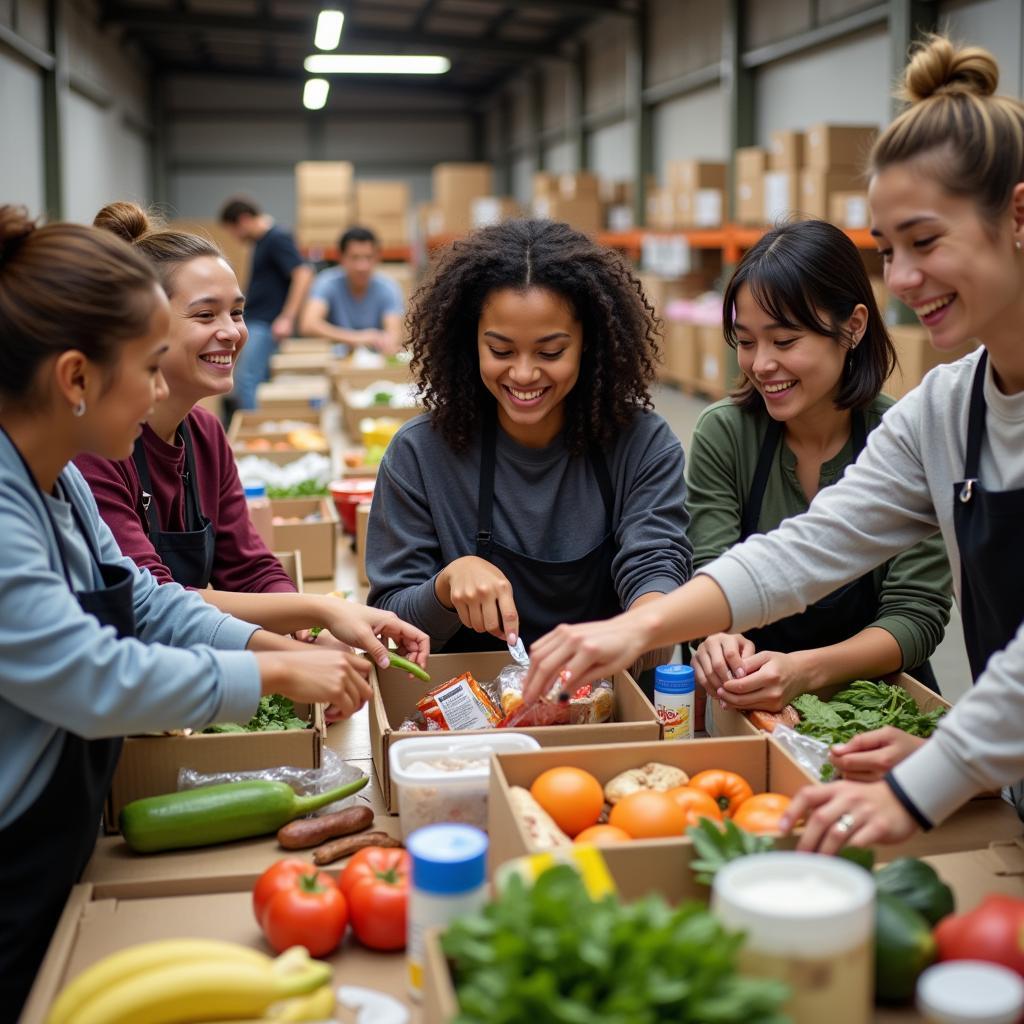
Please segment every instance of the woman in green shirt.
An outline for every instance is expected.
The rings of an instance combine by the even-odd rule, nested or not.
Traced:
[[[710,406],[699,418],[691,445],[687,476],[695,569],[707,564],[752,533],[772,531],[782,520],[805,511],[818,492],[841,477],[893,401],[879,391],[897,361],[858,251],[842,231],[823,221],[802,221],[771,230],[746,254],[729,283],[724,299],[724,329],[727,342],[736,349],[743,380],[730,397]],[[875,678],[904,669],[937,690],[927,660],[941,639],[949,616],[951,576],[942,540],[937,534],[807,608],[805,612],[745,634],[716,633],[700,643],[693,660],[697,681],[727,707],[779,711],[797,695],[858,678]]]

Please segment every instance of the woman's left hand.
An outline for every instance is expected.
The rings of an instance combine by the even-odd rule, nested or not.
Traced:
[[[425,669],[430,651],[430,639],[423,631],[400,619],[390,611],[369,607],[337,597],[326,596],[324,607],[324,627],[338,640],[354,648],[365,651],[368,657],[383,669],[390,665],[386,640],[394,641],[402,655]]]
[[[797,696],[811,688],[811,679],[799,654],[788,654],[771,651],[761,651],[744,659],[742,664],[744,675],[728,680],[716,691],[716,695],[730,707],[740,709],[758,709],[779,712]]]
[[[840,781],[805,787],[795,797],[780,822],[781,832],[788,833],[801,819],[806,818],[803,834],[798,844],[798,850],[834,854],[846,844],[867,848],[877,843],[888,844],[909,839],[919,828],[885,782],[867,783]]]

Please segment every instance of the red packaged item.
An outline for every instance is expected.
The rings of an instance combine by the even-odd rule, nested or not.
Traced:
[[[428,726],[448,730],[479,729],[498,727],[502,717],[495,704],[470,672],[466,672],[429,691],[417,704],[417,708],[427,720]]]

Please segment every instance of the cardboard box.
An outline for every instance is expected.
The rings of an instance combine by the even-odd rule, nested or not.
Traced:
[[[772,132],[770,137],[769,158],[769,170],[797,172],[805,165],[805,136],[802,131],[790,130],[778,130]]]
[[[333,579],[335,571],[337,535],[339,521],[337,511],[330,497],[271,499],[272,512],[275,517],[300,518],[316,513],[320,515],[319,521],[275,525],[273,529],[273,549],[293,549],[300,551],[304,574],[307,579]]]
[[[360,223],[380,217],[406,216],[410,207],[411,198],[409,185],[404,181],[368,180],[360,180],[355,183],[356,218]]]
[[[864,229],[869,227],[870,221],[870,212],[868,202],[867,193],[863,191],[833,192],[829,198],[829,220],[837,226],[848,229]]]
[[[305,203],[337,203],[351,201],[353,189],[353,163],[345,161],[304,161],[295,164],[296,192],[299,206]]]
[[[266,424],[276,425],[286,419],[274,412],[250,410],[235,410],[227,431],[228,440],[233,443],[237,440],[263,436],[269,432],[265,428]],[[291,421],[307,424],[314,429],[322,429],[322,418],[320,412],[308,411],[286,418]]]
[[[735,205],[734,216],[736,221],[742,224],[757,225],[763,224],[765,220],[764,195],[764,177],[767,171],[767,151],[757,147],[745,147],[735,150]]]
[[[321,409],[328,396],[328,384],[325,378],[310,376],[304,377],[283,377],[268,383],[263,383],[257,386],[257,405],[261,411],[270,413],[279,418],[290,418],[294,415]]]
[[[675,213],[674,218],[675,226],[686,229],[719,227],[723,223],[724,190],[715,188],[704,188],[700,189],[673,193]]]
[[[472,202],[475,197],[493,195],[493,167],[487,163],[441,163],[434,166],[432,178],[434,204],[439,208],[443,224],[441,231],[427,233],[463,233],[472,228]]]
[[[785,221],[800,209],[800,184],[798,172],[786,170],[774,170],[766,173],[763,178],[764,200],[764,219],[766,223],[772,224]]]
[[[725,162],[686,159],[669,161],[667,165],[666,180],[669,189],[676,192],[692,192],[702,189],[726,190],[727,168]]]
[[[351,201],[346,200],[334,202],[302,202],[298,204],[296,214],[296,223],[300,229],[307,227],[314,228],[332,228],[339,233],[354,219],[355,209]]]
[[[329,358],[334,343],[329,339],[318,337],[298,337],[285,339],[278,344],[278,354],[283,355],[306,354],[315,353],[319,355],[325,360]]]
[[[416,733],[397,733],[398,726],[416,710],[416,703],[427,690],[469,670],[479,682],[491,682],[511,660],[506,651],[476,653],[430,655],[427,669],[433,679],[430,685],[410,680],[406,673],[396,669],[374,670],[370,714],[370,735],[374,765],[387,808],[392,813],[397,813],[397,792],[390,779],[389,750],[391,741],[416,737]],[[595,725],[577,725],[514,729],[534,737],[544,748],[583,743],[599,745],[637,740],[657,743],[661,736],[661,725],[653,707],[627,672],[614,675],[615,704],[613,721]],[[479,730],[465,730],[461,734],[473,734]]]
[[[519,205],[512,197],[480,196],[473,199],[471,209],[472,228],[479,228],[495,225],[519,217],[521,213]]]
[[[697,353],[697,388],[713,399],[723,398],[728,389],[728,378],[726,344],[720,325],[696,325]]]
[[[408,383],[412,380],[409,362],[388,363],[384,366],[376,368],[354,365],[351,358],[332,361],[328,369],[331,389],[336,402],[341,402],[342,393],[354,389],[362,389],[378,381],[392,381],[398,383]],[[373,411],[363,411],[367,415],[371,415]]]
[[[316,447],[297,447],[290,442],[288,433],[265,433],[255,437],[241,438],[232,443],[232,449],[237,459],[247,456],[255,456],[279,466],[287,465],[300,459],[311,452],[326,455],[331,453],[325,437],[322,444]],[[274,447],[264,448],[263,443],[268,443]]]
[[[253,916],[250,891],[216,891],[185,881],[174,892],[141,890],[130,896],[103,898],[94,886],[83,884],[75,886],[61,918],[20,1020],[21,1024],[45,1024],[49,1008],[63,987],[83,970],[110,954],[140,943],[175,938],[219,939],[251,947],[272,955]],[[333,986],[356,985],[387,992],[402,1003],[413,1014],[417,1013],[406,995],[404,955],[375,953],[361,946],[349,935],[339,950],[324,959],[334,966]],[[355,1020],[342,1009],[338,1019]],[[275,857],[268,851],[267,867]]]
[[[938,365],[955,361],[967,355],[978,346],[972,340],[953,350],[937,350],[931,345],[927,330],[921,325],[892,325],[888,329],[897,353],[898,365],[883,387],[884,393],[898,399],[917,387],[928,372]]]
[[[120,809],[134,800],[178,791],[178,769],[190,768],[202,773],[257,770],[287,765],[314,769],[320,766],[323,737],[326,727],[321,706],[296,703],[296,714],[311,723],[311,729],[254,733],[195,734],[187,736],[146,735],[126,737],[105,807],[104,825],[107,832],[116,832]]]
[[[417,278],[416,269],[411,263],[399,262],[383,262],[377,265],[375,273],[388,278],[397,285],[402,295],[404,305],[408,304],[409,299],[415,287]]]
[[[379,246],[383,248],[398,248],[408,245],[410,241],[410,232],[407,214],[387,215],[358,219],[359,226],[365,227],[375,235]]]
[[[657,187],[648,190],[646,196],[646,227],[658,230],[671,230],[675,225],[675,199],[673,193],[665,188]]]
[[[666,320],[664,327],[664,361],[663,366],[664,376],[675,383],[690,387],[694,387],[699,378],[697,332],[696,326],[692,322],[676,320]]]
[[[817,219],[827,219],[830,212],[830,198],[834,193],[854,191],[863,186],[864,182],[862,173],[854,168],[826,171],[808,167],[800,173],[800,186],[799,209],[803,215]]]
[[[241,241],[233,235],[227,226],[216,220],[192,219],[187,220],[177,219],[168,222],[167,230],[187,232],[211,239],[218,247],[231,265],[240,283],[245,287],[250,275],[252,248],[249,244]]]
[[[422,414],[424,410],[421,406],[405,407],[380,406],[358,407],[352,404],[351,395],[353,389],[348,382],[336,388],[337,399],[341,408],[342,424],[349,438],[354,441],[361,437],[360,424],[363,419],[385,417],[404,422]],[[384,379],[378,376],[373,378],[374,381]]]
[[[357,506],[356,513],[355,549],[357,558],[357,577],[360,584],[364,586],[369,586],[369,580],[366,567],[366,542],[370,510],[370,502],[368,501]]]
[[[279,551],[273,552],[275,558],[280,562],[282,567],[296,587],[297,592],[302,592],[304,588],[304,580],[301,559],[301,550]]]
[[[592,235],[601,231],[603,226],[603,213],[601,203],[596,195],[585,195],[574,198],[567,198],[563,196],[541,197],[533,199],[533,213],[535,217],[566,223],[577,230]]]
[[[768,152],[763,148],[753,146],[737,148],[735,152],[735,173],[737,179],[752,179],[761,178],[769,170],[768,161]]]
[[[321,252],[336,248],[342,229],[348,225],[338,226],[333,225],[298,226],[295,231],[295,238],[297,246],[304,250],[315,250]]]
[[[583,198],[594,199],[600,199],[600,180],[597,175],[589,172],[577,172],[573,173],[565,173],[558,175],[558,195],[565,200],[575,200]]]
[[[878,130],[878,125],[840,125],[821,123],[810,127],[806,132],[805,147],[805,161],[808,168],[824,171],[835,168],[862,169],[865,165]]]

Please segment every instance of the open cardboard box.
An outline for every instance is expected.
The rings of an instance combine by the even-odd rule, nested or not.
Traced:
[[[257,404],[260,410],[274,415],[279,418],[291,418],[295,415],[319,410],[327,400],[328,390],[326,379],[315,376],[282,378],[268,383],[259,384],[257,388]]]
[[[331,497],[313,497],[308,498],[271,499],[272,512],[275,517],[300,518],[316,513],[320,515],[320,521],[279,524],[273,526],[273,548],[278,549],[292,549],[300,551],[304,576],[308,579],[333,579],[335,571],[337,536],[339,517]]]
[[[397,814],[398,802],[397,790],[390,777],[389,753],[391,741],[438,733],[397,733],[398,726],[416,711],[416,703],[428,690],[467,671],[479,682],[490,682],[512,661],[508,652],[482,652],[480,653],[430,655],[427,667],[433,681],[429,684],[423,683],[394,668],[383,670],[375,668],[371,680],[370,735],[374,765],[388,810]],[[634,741],[659,742],[662,734],[661,724],[652,706],[628,672],[619,672],[614,677],[614,709],[612,722],[592,725],[576,725],[513,729],[533,737],[544,747],[558,747],[577,744],[604,744]],[[463,730],[460,735],[486,734],[490,730]]]
[[[298,337],[286,339],[279,343],[278,352],[282,354],[309,353],[317,353],[325,357],[329,356],[334,344],[330,339],[310,336],[308,337]]]
[[[177,791],[179,768],[190,768],[202,773],[257,770],[287,765],[311,769],[320,767],[323,739],[326,727],[321,705],[295,704],[296,715],[310,722],[310,729],[273,732],[194,734],[186,736],[165,736],[153,735],[126,737],[105,808],[104,823],[107,832],[116,832],[120,809],[133,800]]]
[[[409,383],[412,379],[410,364],[406,362],[393,363],[389,361],[382,366],[376,368],[359,365],[351,357],[339,360],[333,360],[328,368],[328,372],[331,379],[333,395],[340,401],[340,392],[346,388],[361,389],[377,381],[392,381],[398,383]]]
[[[272,552],[281,564],[283,569],[295,585],[297,591],[301,593],[304,588],[304,581],[301,556],[301,551],[297,550]]]
[[[306,351],[297,351],[279,352],[271,356],[270,365],[272,380],[280,375],[292,374],[305,375],[320,375],[329,370],[331,364],[336,361],[331,356],[331,341],[325,341],[324,347]]]
[[[310,453],[329,455],[329,445],[325,436],[322,443],[312,447],[297,447],[289,441],[289,433],[270,432],[256,436],[239,438],[232,442],[232,448],[236,459],[248,456],[255,456],[281,466],[294,462]],[[263,447],[263,442],[267,442],[274,447]]]
[[[363,419],[388,418],[405,422],[422,414],[424,410],[421,406],[407,407],[394,407],[390,405],[373,405],[359,408],[351,403],[351,392],[362,389],[346,383],[340,386],[336,392],[341,411],[343,426],[349,438],[358,440],[361,436],[360,423]],[[365,387],[372,384],[371,379]]]
[[[218,939],[252,947],[273,955],[263,939],[253,915],[250,891],[209,892],[183,881],[177,892],[148,893],[142,889],[133,897],[103,898],[88,884],[74,886],[18,1024],[44,1024],[49,1009],[61,989],[80,972],[106,956],[136,944],[167,939],[184,938]],[[323,959],[335,966],[333,985],[356,985],[387,992],[413,1010],[406,994],[404,953],[376,953],[359,946],[349,934],[339,951]],[[333,1016],[336,1021],[355,1022],[355,1014],[339,1008]]]
[[[238,410],[233,413],[227,432],[227,437],[232,444],[242,439],[250,439],[258,437],[271,436],[272,432],[266,432],[264,424],[277,423],[286,420],[307,425],[314,429],[322,429],[322,412],[307,409],[303,412],[285,417],[275,412],[251,410]]]

